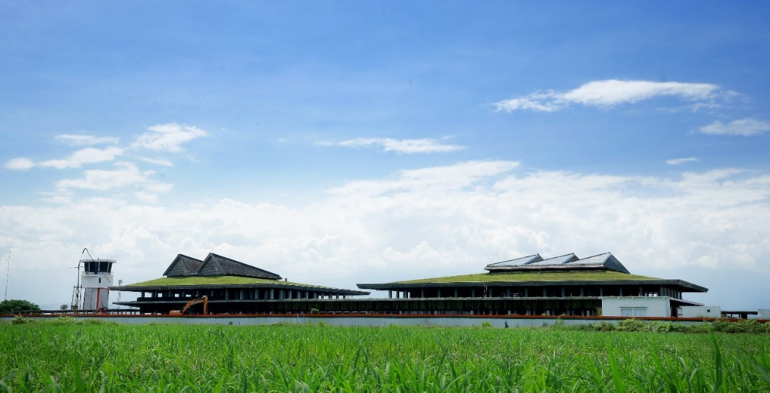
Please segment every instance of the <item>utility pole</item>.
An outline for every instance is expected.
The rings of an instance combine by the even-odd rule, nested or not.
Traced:
[[[10,267],[11,249],[10,245],[9,247],[8,254],[6,262],[7,262],[7,270],[6,283],[4,296],[4,300],[7,300],[7,295],[9,283]]]

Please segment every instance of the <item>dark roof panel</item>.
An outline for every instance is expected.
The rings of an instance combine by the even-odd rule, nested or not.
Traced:
[[[171,277],[177,277],[190,276],[195,274],[203,262],[199,260],[179,253],[163,274],[164,276]]]
[[[196,272],[198,276],[237,276],[261,278],[275,280],[280,280],[282,276],[226,257],[224,257],[210,252]]]

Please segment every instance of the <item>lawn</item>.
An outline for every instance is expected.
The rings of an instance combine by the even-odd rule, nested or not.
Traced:
[[[401,327],[378,328],[295,325],[259,326],[161,325],[89,325],[32,323],[0,326],[0,388],[17,392],[49,390],[72,391],[286,391],[390,392],[563,391],[591,392],[598,391],[658,392],[669,391],[770,391],[770,334],[703,334],[571,331],[552,329],[439,328]]]

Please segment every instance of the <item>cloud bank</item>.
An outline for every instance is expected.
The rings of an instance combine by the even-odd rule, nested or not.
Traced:
[[[358,282],[374,282],[480,272],[485,264],[537,252],[547,256],[571,251],[585,256],[611,250],[632,272],[666,277],[670,269],[685,268],[723,272],[747,268],[760,281],[769,274],[765,261],[770,258],[770,202],[770,176],[731,169],[684,173],[676,178],[617,176],[550,171],[519,173],[519,163],[511,161],[475,161],[403,171],[390,178],[349,182],[334,188],[311,204],[295,207],[224,199],[192,206],[161,207],[144,204],[153,202],[152,190],[139,190],[139,204],[113,198],[89,198],[54,207],[0,206],[0,244],[13,244],[18,265],[16,280],[49,280],[66,300],[72,287],[61,282],[61,273],[73,273],[69,268],[85,245],[97,256],[119,260],[118,278],[130,283],[158,277],[178,252],[203,258],[210,250],[277,272],[294,281],[348,287]],[[140,182],[144,174],[125,164],[108,173],[96,173],[68,186],[108,188],[119,182]],[[15,287],[14,296],[36,300],[54,293]],[[752,298],[767,298],[770,293],[754,293]]]
[[[504,100],[494,103],[497,111],[514,112],[512,111],[528,110],[538,112],[555,112],[576,104],[586,106],[604,108],[647,100],[657,97],[670,96],[690,101],[712,101],[719,96],[719,87],[713,84],[699,83],[664,82],[613,80],[602,80],[589,82],[575,89],[565,92],[560,92],[551,90],[535,92],[527,95]],[[731,92],[724,94],[735,94]]]

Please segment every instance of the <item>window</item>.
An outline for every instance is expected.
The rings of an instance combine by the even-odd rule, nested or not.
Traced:
[[[645,317],[646,315],[646,307],[622,307],[621,310],[621,316],[624,317]]]

